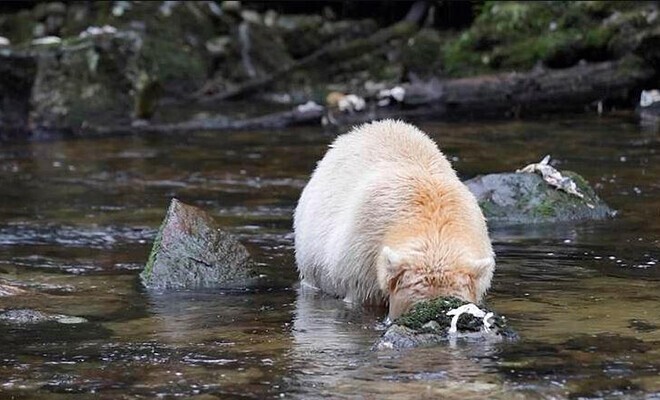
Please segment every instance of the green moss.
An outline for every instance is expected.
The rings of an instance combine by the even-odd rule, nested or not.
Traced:
[[[155,238],[146,264],[143,270],[140,274],[140,276],[143,282],[147,281],[151,276],[155,261],[157,256],[160,252],[163,232],[164,227],[165,227],[170,214],[169,209],[166,217],[163,221],[160,226],[157,234]]]
[[[493,2],[487,1],[481,8],[473,24],[469,29],[445,44],[441,49],[446,71],[453,76],[461,76],[515,69],[529,69],[540,61],[550,67],[559,68],[573,65],[580,60],[598,61],[612,57],[612,41],[623,36],[630,36],[624,27],[648,25],[642,14],[643,5],[636,2],[595,2],[566,2],[562,1],[522,2]],[[603,20],[618,11],[621,15],[614,23],[604,24]]]
[[[153,73],[157,79],[162,82],[168,82],[179,79],[200,81],[204,78],[206,71],[206,65],[198,52],[194,49],[190,47],[165,38],[149,37],[145,40],[143,54],[146,59],[152,61]]]
[[[443,63],[445,72],[450,76],[466,76],[489,72],[489,64],[490,60],[487,54],[483,54],[473,49],[473,35],[470,31],[466,31],[456,39],[448,41],[441,49]]]
[[[490,218],[496,216],[497,216],[502,213],[501,212],[498,207],[488,200],[483,200],[479,202],[479,205],[486,218]]]
[[[541,203],[536,206],[533,212],[535,214],[544,217],[554,217],[556,213],[556,207],[553,201],[549,198],[545,198]]]
[[[431,321],[435,321],[444,327],[450,325],[452,317],[445,315],[448,311],[469,303],[462,300],[451,297],[449,298],[440,298],[416,304],[409,312],[396,319],[394,323],[416,330],[420,330],[423,325]]]
[[[563,175],[568,177],[572,179],[576,184],[579,190],[584,192],[585,191],[590,191],[592,190],[588,182],[582,176],[575,172],[571,171],[564,170],[562,173]]]

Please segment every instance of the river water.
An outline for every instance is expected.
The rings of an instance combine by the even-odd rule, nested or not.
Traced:
[[[341,301],[320,296],[300,296],[297,290],[290,217],[302,187],[333,136],[311,127],[262,132],[206,132],[186,135],[126,137],[9,144],[0,146],[0,283],[20,285],[28,294],[0,298],[0,309],[30,309],[85,318],[89,322],[74,324],[55,322],[21,325],[0,322],[0,398],[78,399],[177,398],[211,399],[316,398],[364,399],[479,398],[660,398],[660,134],[652,127],[644,127],[628,116],[602,118],[570,117],[549,120],[483,123],[423,123],[464,179],[483,173],[513,170],[551,153],[560,168],[580,172],[619,214],[612,221],[537,227],[490,227],[498,263],[488,304],[506,316],[522,338],[517,344],[458,344],[403,351],[371,351],[371,346],[382,332],[383,310],[350,309]],[[154,294],[143,291],[136,280],[171,197],[205,208],[246,244],[267,276],[265,286],[251,291],[212,291]]]

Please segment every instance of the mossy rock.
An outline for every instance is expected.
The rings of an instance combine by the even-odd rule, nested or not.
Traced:
[[[243,287],[249,279],[254,277],[249,254],[246,248],[227,232],[217,227],[212,217],[199,208],[182,203],[176,199],[172,199],[169,209],[156,237],[148,260],[144,269],[140,275],[141,281],[146,288],[155,290],[230,287]]]
[[[143,64],[140,53],[142,42],[137,34],[130,32],[122,32],[115,34],[108,34],[85,38],[73,38],[52,46],[31,46],[25,50],[35,58],[37,66],[35,80],[31,95],[31,123],[44,128],[70,130],[77,131],[88,124],[113,124],[129,121],[134,102],[133,95],[137,77]]]
[[[584,199],[551,186],[544,181],[540,175],[529,173],[504,173],[479,176],[464,182],[475,196],[485,216],[490,223],[503,225],[533,224],[608,219],[616,213],[598,196],[585,179],[578,174],[570,171],[561,171],[562,175],[569,177],[576,183],[579,192],[583,194]]]
[[[457,330],[454,334],[449,332],[453,316],[446,315],[449,311],[470,303],[454,297],[442,297],[429,301],[424,301],[417,304],[407,313],[396,319],[375,345],[375,349],[398,349],[431,345],[459,339],[470,342],[513,340],[517,339],[517,335],[509,326],[505,317],[501,316],[484,306],[478,307],[485,312],[493,312],[493,316],[489,320],[492,325],[487,332],[483,327],[483,318],[479,318],[469,314],[463,314],[458,318],[456,326]]]

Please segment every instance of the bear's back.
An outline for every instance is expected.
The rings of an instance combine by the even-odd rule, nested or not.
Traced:
[[[453,169],[432,140],[414,126],[399,121],[385,120],[356,127],[350,132],[337,138],[318,165],[302,194],[294,216],[296,260],[304,282],[341,297],[347,296],[346,289],[352,285],[342,280],[349,277],[353,279],[359,274],[360,286],[377,286],[375,272],[371,269],[382,234],[392,217],[407,201],[401,182],[409,182],[408,176],[424,176],[434,174],[450,174],[456,179]]]
[[[347,168],[366,167],[352,171],[356,173],[367,172],[373,168],[382,167],[384,163],[390,163],[401,166],[407,165],[428,168],[430,172],[439,172],[452,169],[450,165],[440,151],[434,141],[430,139],[427,135],[415,127],[401,121],[385,120],[362,125],[355,128],[348,133],[338,137],[331,146],[324,160],[333,161],[341,161]]]

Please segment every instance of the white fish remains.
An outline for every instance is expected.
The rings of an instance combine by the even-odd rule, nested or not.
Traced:
[[[583,199],[584,195],[578,191],[576,183],[571,178],[563,176],[561,173],[549,164],[550,159],[550,155],[546,155],[539,163],[533,163],[528,165],[521,169],[516,170],[517,173],[539,173],[548,184],[559,189]]]
[[[483,318],[483,325],[485,333],[490,331],[492,324],[489,320],[494,316],[493,312],[486,312],[482,310],[473,303],[469,303],[448,311],[445,315],[453,316],[450,328],[448,333],[452,334],[457,332],[457,326],[458,320],[461,315],[465,313],[470,314],[478,318]]]

